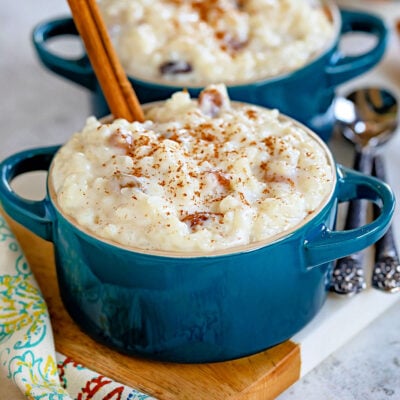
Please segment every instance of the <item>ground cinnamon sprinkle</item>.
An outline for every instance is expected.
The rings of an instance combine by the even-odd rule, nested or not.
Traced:
[[[218,182],[224,189],[229,190],[231,185],[231,181],[227,174],[226,174],[221,171],[212,171],[212,172],[217,178]]]
[[[183,222],[188,223],[191,228],[192,228],[203,225],[204,223],[210,219],[214,219],[223,217],[223,214],[221,213],[199,212],[194,213],[186,215],[185,217],[180,220]]]
[[[243,193],[241,192],[239,192],[239,196],[242,203],[248,206],[250,206],[249,202],[246,199]]]
[[[271,154],[273,154],[275,151],[277,140],[277,138],[273,136],[269,136],[263,140],[263,142],[266,146],[270,153]]]
[[[248,118],[253,120],[257,119],[257,111],[252,109],[248,109],[246,112],[246,114]]]

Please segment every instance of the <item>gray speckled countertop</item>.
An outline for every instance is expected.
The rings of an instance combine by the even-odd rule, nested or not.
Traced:
[[[1,128],[0,135],[0,159],[16,151],[30,147],[62,143],[76,130],[81,128],[84,120],[90,113],[87,91],[51,74],[40,66],[31,45],[30,36],[33,26],[39,22],[69,13],[67,2],[60,0],[20,0],[12,2],[3,0],[0,4],[0,22],[1,26],[0,45],[1,52],[0,63],[1,110],[0,115]],[[400,399],[400,303],[398,302],[344,346],[335,352],[289,389],[279,396],[279,400],[328,400],[332,399],[347,400],[367,400]],[[395,12],[400,19],[400,2],[393,2],[390,10],[386,9],[389,2],[365,0],[364,5],[370,8],[376,7],[379,12],[385,12],[392,17]],[[340,4],[359,5],[360,1],[339,1]],[[0,399],[12,400],[2,393],[0,387]],[[400,86],[400,62],[398,72]]]
[[[400,305],[397,303],[344,346],[335,352],[299,381],[279,396],[277,400],[400,400]]]

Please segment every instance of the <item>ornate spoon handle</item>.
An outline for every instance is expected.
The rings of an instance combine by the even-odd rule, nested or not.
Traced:
[[[332,273],[330,290],[338,294],[351,296],[360,292],[366,288],[363,265],[363,253],[359,252],[337,260]],[[349,203],[345,225],[346,230],[356,228],[365,224],[367,213],[367,203],[363,200],[356,200]],[[367,174],[370,174],[372,170],[373,156],[369,151],[357,149],[355,157],[354,169]]]
[[[377,289],[392,293],[400,291],[400,263],[392,227],[390,227],[386,233],[375,245],[375,263],[372,275],[372,286]],[[378,154],[374,159],[374,165],[373,172],[376,177],[384,181],[386,178],[384,163],[381,157]],[[374,206],[374,213],[378,214],[379,210]]]

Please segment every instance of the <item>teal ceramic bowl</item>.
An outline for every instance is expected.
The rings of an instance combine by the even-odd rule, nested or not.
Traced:
[[[80,228],[75,222],[60,211],[52,194],[51,173],[51,161],[59,147],[38,148],[11,155],[0,164],[0,198],[2,206],[9,215],[36,234],[54,244],[58,283],[64,305],[77,324],[93,338],[121,352],[147,357],[158,360],[189,363],[223,361],[256,353],[286,340],[303,328],[319,311],[327,296],[333,260],[363,249],[377,241],[387,231],[393,212],[395,203],[393,193],[385,183],[335,164],[325,144],[317,138],[326,151],[327,157],[336,173],[331,192],[319,208],[298,226],[266,241],[215,253],[193,254],[143,250],[121,246],[95,236]],[[346,231],[334,230],[338,203],[361,198],[370,200],[380,207],[381,213],[377,219],[357,229]],[[22,198],[9,185],[16,176],[34,170],[50,171],[47,186],[47,196],[41,201],[33,201]]]
[[[336,32],[332,41],[328,43],[324,50],[303,67],[294,71],[263,80],[229,86],[228,91],[231,99],[279,109],[283,113],[303,123],[319,134],[326,141],[330,138],[333,126],[333,100],[336,88],[341,84],[369,70],[379,62],[386,48],[388,30],[381,18],[371,14],[359,11],[339,10],[333,1],[324,1],[324,5],[332,20]],[[86,54],[76,59],[70,59],[57,54],[46,45],[50,40],[59,37],[78,34],[71,18],[60,18],[41,23],[34,29],[32,39],[39,58],[46,68],[65,78],[89,89],[92,93],[92,112],[99,117],[110,114],[102,92]],[[176,91],[182,90],[182,86],[146,81],[130,75],[129,78],[141,103],[145,103],[168,98]],[[370,50],[358,56],[346,56],[339,50],[339,42],[344,35],[354,32],[363,32],[373,35],[376,39],[376,45]],[[202,88],[185,85],[192,96],[197,97]]]

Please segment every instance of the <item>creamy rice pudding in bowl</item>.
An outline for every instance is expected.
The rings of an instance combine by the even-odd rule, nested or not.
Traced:
[[[144,124],[117,120],[109,124],[103,124],[92,116],[82,131],[77,133],[57,154],[53,163],[51,181],[59,207],[79,224],[100,236],[124,245],[150,250],[180,251],[184,252],[221,250],[264,240],[293,228],[315,211],[332,190],[334,171],[318,141],[280,116],[278,110],[268,110],[248,105],[231,103],[223,86],[210,86],[201,93],[198,104],[192,100],[188,92],[178,92],[169,100],[149,110]]]
[[[142,80],[158,82],[168,85],[174,84],[186,87],[204,86],[211,83],[223,82],[228,85],[237,85],[265,79],[287,73],[305,65],[325,48],[333,39],[335,31],[332,14],[316,0],[242,0],[156,0],[151,2],[144,0],[135,1],[127,0],[100,0],[99,3],[115,44],[120,59],[128,74]]]
[[[232,99],[274,108],[308,125],[325,139],[329,137],[332,126],[330,110],[336,86],[364,72],[378,63],[386,46],[387,29],[380,18],[366,13],[347,10],[339,10],[333,1],[305,0],[160,0],[150,2],[146,0],[101,0],[99,3],[121,61],[142,103],[168,98],[176,91],[186,87],[195,98],[205,86],[211,83],[225,83]],[[93,73],[84,59],[72,60],[57,56],[44,45],[52,37],[77,33],[71,20],[61,19],[42,24],[35,29],[33,39],[40,58],[49,69],[91,89],[95,92],[93,105],[96,115],[103,115],[108,112]],[[338,48],[338,42],[343,35],[354,31],[364,31],[377,37],[377,43],[374,48],[357,57],[345,57]]]
[[[81,132],[75,133],[64,146],[30,150],[11,156],[1,163],[0,199],[5,210],[14,218],[40,236],[54,243],[58,281],[65,306],[79,326],[96,339],[120,351],[168,361],[187,362],[221,361],[255,353],[288,339],[312,319],[325,302],[332,260],[367,247],[380,238],[387,229],[394,209],[394,199],[391,190],[382,182],[336,165],[327,147],[319,137],[304,126],[274,110],[230,101],[224,86],[212,85],[203,90],[198,99],[192,99],[188,92],[177,92],[169,101],[145,105],[146,122],[141,123],[122,120],[100,121],[91,116]],[[379,205],[382,213],[377,219],[358,229],[349,231],[335,231],[337,204],[356,198],[365,198]],[[48,169],[48,196],[42,201],[31,202],[21,198],[9,187],[14,176],[36,169]]]

